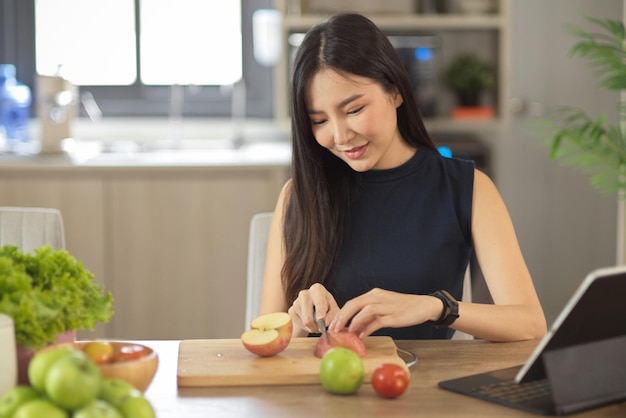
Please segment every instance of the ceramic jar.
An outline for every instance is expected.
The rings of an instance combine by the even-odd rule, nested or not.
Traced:
[[[16,348],[14,327],[12,318],[4,314],[0,314],[0,372],[0,395],[15,386],[17,382],[17,371]]]

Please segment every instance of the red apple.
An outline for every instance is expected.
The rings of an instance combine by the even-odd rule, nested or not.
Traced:
[[[284,350],[288,345],[291,339],[293,328],[292,320],[288,313],[284,312],[273,313],[262,315],[254,319],[251,323],[251,329],[245,332],[241,336],[241,341],[246,349],[255,354],[265,357],[272,356]]]
[[[347,328],[345,328],[337,332],[328,331],[327,334],[328,338],[320,337],[314,349],[314,355],[319,358],[323,358],[324,354],[332,348],[337,347],[344,347],[355,351],[360,357],[364,357],[366,354],[366,349],[364,343],[356,334],[349,332]]]

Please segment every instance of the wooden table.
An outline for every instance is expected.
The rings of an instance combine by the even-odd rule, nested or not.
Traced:
[[[179,341],[141,341],[157,350],[161,359],[156,376],[145,394],[153,405],[159,418],[216,417],[224,418],[233,417],[299,417],[405,417],[535,417],[532,414],[440,389],[437,385],[439,381],[516,365],[523,363],[538,342],[492,343],[481,341],[398,341],[397,346],[417,354],[418,363],[412,369],[410,388],[399,398],[391,400],[378,397],[369,384],[364,384],[356,395],[342,396],[329,394],[319,385],[212,388],[178,388],[176,383],[178,349]],[[626,417],[626,402],[574,415],[576,417]]]

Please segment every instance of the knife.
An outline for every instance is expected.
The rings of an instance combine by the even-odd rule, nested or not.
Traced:
[[[321,338],[325,338],[328,343],[328,336],[324,319],[319,319],[316,317],[315,310],[314,311],[314,318],[319,331],[321,334]]]

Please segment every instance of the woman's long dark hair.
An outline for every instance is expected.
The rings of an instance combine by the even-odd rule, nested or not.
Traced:
[[[282,270],[282,278],[288,304],[292,304],[301,289],[306,289],[316,282],[323,283],[328,289],[341,244],[343,226],[356,187],[354,171],[345,163],[317,143],[313,134],[307,106],[307,90],[312,78],[319,70],[326,68],[375,80],[390,94],[396,87],[404,100],[397,110],[398,129],[403,139],[412,147],[436,149],[426,131],[418,109],[409,79],[396,52],[385,35],[369,19],[357,14],[343,14],[335,16],[313,28],[308,32],[298,50],[293,64],[291,94],[292,137],[293,143],[292,184],[286,204],[284,221],[285,263]]]

